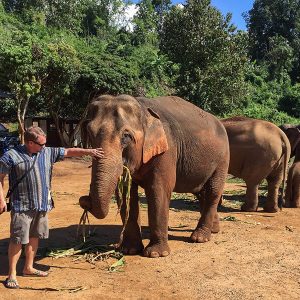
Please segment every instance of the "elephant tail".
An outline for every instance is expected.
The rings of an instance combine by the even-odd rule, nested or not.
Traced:
[[[282,148],[283,164],[283,178],[282,187],[280,195],[278,199],[278,205],[281,211],[282,209],[284,196],[287,177],[288,168],[289,158],[290,160],[291,149],[289,141],[285,136],[282,142]]]

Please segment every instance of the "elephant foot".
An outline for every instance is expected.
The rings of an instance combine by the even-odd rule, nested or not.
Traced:
[[[257,210],[257,204],[256,206],[250,205],[246,203],[244,203],[241,207],[241,211],[248,212],[256,212]]]
[[[190,238],[192,242],[202,243],[207,242],[211,239],[211,230],[210,230],[206,227],[203,226],[203,227],[196,228],[192,234]]]
[[[146,257],[152,258],[165,257],[169,255],[170,254],[170,250],[169,246],[167,242],[161,243],[163,242],[153,244],[153,243],[150,242],[148,246],[144,249],[143,255]]]
[[[265,205],[263,208],[264,211],[270,213],[274,213],[278,212],[279,209],[277,205],[273,206],[275,205]]]
[[[142,242],[138,242],[132,243],[133,242],[124,241],[119,247],[122,253],[129,255],[135,255],[141,253],[143,253],[142,252],[144,248],[144,244],[143,246]]]
[[[127,227],[124,233],[123,238],[123,240],[121,237],[121,242],[118,248],[125,254],[134,255],[142,252],[144,248],[142,241],[141,233],[138,226],[136,225],[128,224],[128,229]]]

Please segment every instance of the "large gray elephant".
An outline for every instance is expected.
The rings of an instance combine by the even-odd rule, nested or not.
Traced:
[[[279,126],[279,127],[287,136],[290,142],[291,148],[291,157],[294,157],[295,155],[295,161],[300,161],[300,125],[282,124],[284,125]]]
[[[247,188],[246,195],[246,200],[242,207],[242,211],[256,211],[258,206],[258,187],[262,180],[266,178],[268,185],[268,194],[264,210],[267,212],[274,212],[278,211],[278,195],[280,184],[285,181],[291,149],[289,141],[284,133],[275,125],[269,122],[245,117],[235,117],[227,119],[223,119],[222,122],[226,129],[228,135],[230,148],[230,156],[229,173],[235,176],[243,179],[246,183]]]
[[[97,218],[104,218],[108,214],[111,197],[116,187],[117,181],[123,170],[123,165],[127,166],[131,173],[133,180],[130,196],[130,204],[129,217],[124,232],[121,247],[124,253],[134,254],[144,250],[144,256],[151,257],[167,256],[170,252],[168,241],[168,214],[170,199],[172,191],[182,193],[189,192],[197,194],[203,189],[206,197],[199,221],[191,236],[191,240],[195,242],[205,242],[210,240],[212,232],[219,231],[219,220],[217,214],[217,206],[223,190],[229,163],[229,148],[227,135],[224,127],[218,119],[179,97],[160,97],[152,99],[142,98],[135,98],[128,95],[113,96],[103,95],[94,100],[89,106],[85,124],[88,137],[93,147],[103,147],[106,158],[93,161],[92,168],[92,175],[89,196],[80,197],[80,206],[88,210]],[[148,216],[150,232],[150,241],[145,250],[142,241],[139,219],[138,185],[144,188],[148,203]],[[124,203],[120,213],[124,222],[125,208]]]

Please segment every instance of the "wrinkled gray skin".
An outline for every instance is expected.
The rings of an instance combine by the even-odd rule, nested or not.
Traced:
[[[291,147],[291,158],[294,157],[295,157],[294,161],[300,161],[300,125],[296,125],[284,124],[278,127],[285,133],[289,140]]]
[[[205,192],[205,201],[201,208],[201,217],[191,236],[192,242],[205,242],[211,239],[211,232],[219,232],[219,220],[217,214],[217,205],[223,190],[229,163],[229,150],[227,134],[222,124],[215,117],[178,97],[161,97],[153,99],[136,98],[126,95],[117,96],[103,95],[90,104],[85,124],[88,137],[93,147],[102,147],[106,158],[93,161],[91,183],[89,196],[81,197],[80,204],[83,208],[87,209],[97,218],[104,218],[108,214],[111,197],[115,190],[117,181],[123,170],[123,163],[129,168],[133,179],[133,183],[130,194],[130,206],[129,217],[120,246],[124,253],[131,254],[136,254],[144,249],[144,255],[148,257],[167,256],[170,252],[168,241],[168,216],[169,204],[172,191],[183,193],[190,192],[198,195],[202,188]],[[150,232],[150,242],[145,249],[142,242],[139,219],[138,186],[144,187],[148,203],[148,216]],[[121,215],[124,224],[126,203],[122,202]]]
[[[262,180],[266,178],[268,185],[268,194],[264,210],[267,212],[278,212],[278,194],[281,183],[285,181],[291,149],[290,144],[285,134],[275,125],[270,122],[243,117],[234,117],[227,119],[223,119],[222,122],[226,129],[228,135],[230,148],[230,156],[229,173],[244,180],[247,186],[246,196],[246,200],[241,209],[248,212],[256,211],[258,206],[258,187]]]
[[[287,187],[285,195],[285,203],[286,207],[289,207],[300,208],[300,161],[298,161],[293,163],[289,170],[287,183]]]

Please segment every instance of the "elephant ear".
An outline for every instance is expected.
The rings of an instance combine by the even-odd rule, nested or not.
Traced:
[[[164,152],[168,150],[168,144],[167,139],[162,123],[158,114],[152,110],[153,109],[148,108],[146,120],[145,132],[143,150],[143,163],[147,163],[151,158]]]

